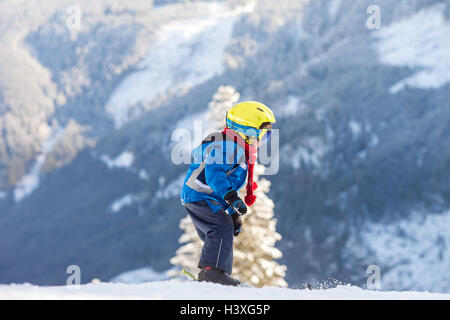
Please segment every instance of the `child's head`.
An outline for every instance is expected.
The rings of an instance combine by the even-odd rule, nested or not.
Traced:
[[[246,101],[233,106],[227,113],[226,120],[226,126],[239,134],[248,144],[257,146],[264,142],[270,135],[272,124],[276,122],[275,117],[271,109],[261,103],[253,101]]]

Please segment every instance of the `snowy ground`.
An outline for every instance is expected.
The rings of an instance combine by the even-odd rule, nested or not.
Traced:
[[[379,300],[401,300],[450,299],[450,294],[439,294],[424,292],[388,292],[364,290],[354,286],[340,286],[331,289],[317,290],[310,290],[306,289],[300,290],[273,287],[257,288],[239,288],[207,283],[183,282],[176,280],[169,280],[139,284],[105,283],[89,284],[77,286],[42,287],[26,284],[0,285],[0,299],[95,299],[142,299],[175,300],[293,300]]]

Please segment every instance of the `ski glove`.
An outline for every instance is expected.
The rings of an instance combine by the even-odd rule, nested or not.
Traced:
[[[234,229],[234,235],[235,237],[239,235],[242,231],[242,220],[240,216],[236,211],[235,213],[231,215],[233,221]]]
[[[240,197],[239,199],[236,191],[235,190],[231,190],[224,196],[224,200],[233,208],[241,214],[245,214],[247,211],[247,207]]]

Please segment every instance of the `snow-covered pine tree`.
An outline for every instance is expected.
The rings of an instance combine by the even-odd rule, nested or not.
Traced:
[[[214,131],[221,131],[225,127],[226,121],[226,114],[229,109],[239,101],[240,95],[234,87],[228,86],[220,86],[216,92],[213,96],[213,100],[209,104],[209,110],[205,118],[208,120],[208,128]]]
[[[183,245],[176,251],[176,255],[170,259],[170,263],[176,266],[179,266],[196,275],[199,271],[198,267],[198,263],[200,259],[202,246],[203,244],[199,237],[191,220],[188,215],[180,220],[179,228],[184,231],[184,232],[179,239],[179,243]],[[168,275],[172,277],[175,277],[179,275],[179,270],[169,270]]]
[[[275,243],[281,239],[281,235],[276,232],[276,221],[273,210],[274,206],[273,201],[266,196],[271,183],[265,179],[258,179],[258,176],[264,173],[264,165],[255,165],[254,180],[258,185],[258,189],[254,192],[258,199],[243,218],[243,232],[235,238],[234,247],[234,253],[233,276],[241,281],[249,283],[258,287],[267,286],[274,286],[287,287],[285,279],[286,266],[278,264],[275,260],[282,257],[282,253],[275,247]],[[183,245],[177,250],[176,255],[169,261],[173,264],[180,266],[195,274],[199,272],[197,265],[201,254],[202,244],[189,217],[184,217],[180,223],[180,228],[185,231],[178,241]],[[232,86],[221,86],[213,96],[213,100],[209,104],[209,110],[206,116],[208,123],[208,131],[219,131],[224,128],[226,112],[239,100],[240,95]],[[239,196],[245,198],[245,187]],[[170,273],[175,276],[175,271]]]
[[[248,212],[243,217],[243,230],[241,234],[235,238],[234,247],[234,251],[233,276],[239,280],[243,281],[258,287],[271,286],[287,287],[287,283],[284,279],[286,274],[286,266],[281,265],[274,260],[282,258],[282,252],[275,247],[275,243],[281,239],[281,235],[276,232],[276,225],[277,221],[274,217],[274,202],[266,195],[269,191],[271,182],[266,179],[258,177],[263,174],[265,169],[264,165],[256,164],[254,171],[254,181],[259,185],[254,193],[257,198],[254,204],[248,208]],[[245,188],[240,189],[240,196],[243,200],[246,192]]]

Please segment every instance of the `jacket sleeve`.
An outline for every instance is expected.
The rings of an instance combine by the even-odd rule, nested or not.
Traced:
[[[245,184],[247,175],[247,165],[245,164],[240,164],[232,175],[228,176],[228,180],[229,180],[233,187],[233,190],[239,191]]]
[[[226,193],[233,189],[233,185],[229,180],[226,174],[229,169],[233,166],[233,163],[228,163],[231,161],[227,161],[227,155],[222,145],[215,145],[211,150],[206,156],[205,171],[205,176],[207,184],[222,198],[226,195]]]

